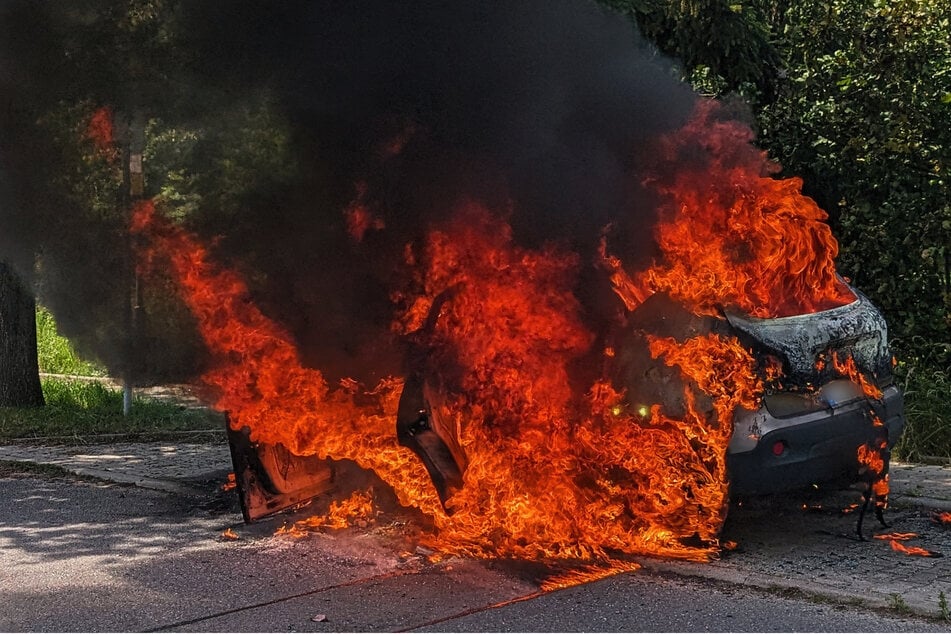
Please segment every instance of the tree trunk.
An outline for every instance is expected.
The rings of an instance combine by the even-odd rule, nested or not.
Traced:
[[[0,261],[0,406],[42,406],[44,402],[39,376],[37,345],[35,302],[33,295],[22,283],[14,271],[7,263]]]

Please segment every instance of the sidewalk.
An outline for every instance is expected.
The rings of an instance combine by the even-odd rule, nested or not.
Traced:
[[[890,498],[892,506],[898,508],[905,506],[934,509],[944,512],[951,512],[951,467],[945,466],[922,465],[898,463],[893,462],[890,467],[891,494]]]
[[[169,441],[141,443],[124,442],[104,444],[74,445],[35,445],[23,444],[0,446],[0,460],[17,461],[56,466],[78,475],[93,477],[118,483],[135,485],[143,488],[187,495],[202,495],[207,491],[203,484],[216,479],[223,482],[232,468],[227,440],[223,431],[219,437],[202,443]]]
[[[204,490],[195,485],[217,478],[224,479],[233,466],[224,432],[220,436],[202,443],[169,441],[140,443],[125,442],[105,444],[45,446],[25,444],[0,446],[0,460],[23,461],[57,466],[79,475],[90,476],[125,484],[132,484],[145,488],[185,494],[199,494]],[[951,467],[898,463],[891,464],[891,489],[890,502],[893,509],[922,508],[951,512]]]

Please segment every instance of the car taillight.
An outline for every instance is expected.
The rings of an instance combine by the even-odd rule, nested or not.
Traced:
[[[786,449],[786,445],[785,441],[780,440],[775,442],[772,446],[772,453],[776,456],[780,456],[784,453]]]

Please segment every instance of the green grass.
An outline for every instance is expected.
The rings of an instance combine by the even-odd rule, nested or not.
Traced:
[[[891,593],[889,596],[889,607],[893,610],[901,614],[906,614],[910,612],[910,608],[907,603],[901,595],[897,593]]]
[[[900,363],[895,375],[904,392],[906,421],[904,433],[894,449],[895,456],[902,460],[914,462],[937,462],[951,461],[951,386],[951,368],[943,368],[925,363]]]
[[[0,442],[16,439],[55,438],[65,443],[71,438],[86,441],[94,440],[93,435],[120,435],[158,437],[198,430],[224,430],[224,423],[220,414],[206,409],[189,407],[170,402],[147,398],[135,398],[128,417],[122,414],[122,390],[93,381],[46,377],[42,382],[46,405],[38,408],[0,408]]]
[[[59,334],[52,314],[42,306],[38,306],[36,312],[37,336],[37,345],[40,371],[45,373],[87,376],[106,376],[106,369],[95,363],[80,358],[70,341]]]
[[[97,380],[48,376],[41,379],[46,406],[38,408],[0,408],[0,442],[18,439],[53,438],[62,443],[72,439],[88,442],[98,435],[104,436],[103,440],[113,439],[115,435],[150,438],[199,430],[222,430],[224,425],[221,415],[206,409],[189,407],[166,400],[135,398],[128,416],[122,414],[122,390]],[[106,377],[107,371],[101,365],[81,358],[69,340],[59,334],[52,313],[38,305],[36,313],[38,354],[40,371],[44,373],[77,377]]]

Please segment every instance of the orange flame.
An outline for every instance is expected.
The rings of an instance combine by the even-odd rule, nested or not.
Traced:
[[[757,408],[763,391],[763,382],[755,373],[755,361],[750,353],[734,338],[727,338],[717,335],[705,335],[689,339],[682,343],[670,338],[660,339],[648,336],[651,354],[655,358],[663,356],[667,365],[680,367],[684,375],[694,381],[705,394],[714,397],[720,420],[728,427],[733,413],[738,406],[753,409]]]
[[[398,445],[392,427],[402,381],[388,378],[370,390],[363,391],[349,383],[332,390],[319,371],[302,366],[289,335],[251,304],[246,285],[235,273],[215,267],[206,249],[187,233],[157,215],[152,201],[141,201],[134,209],[131,227],[134,233],[142,234],[148,231],[149,247],[144,251],[143,266],[148,268],[160,254],[167,258],[182,288],[185,300],[196,318],[201,335],[219,363],[202,378],[205,384],[214,388],[216,409],[228,412],[232,429],[251,428],[251,441],[285,445],[292,453],[338,459],[351,459],[393,485],[404,505],[414,505],[431,514],[442,514],[439,500],[422,465],[410,450]],[[358,406],[355,402],[357,396],[371,404]]]
[[[290,526],[281,526],[276,533],[301,538],[311,531],[323,528],[340,529],[355,525],[364,527],[370,524],[375,520],[377,513],[373,500],[373,493],[372,488],[366,491],[356,491],[346,500],[331,502],[328,512],[323,515],[318,515],[296,522]]]
[[[687,125],[662,139],[657,150],[671,172],[648,181],[663,197],[660,218],[653,231],[664,258],[632,278],[613,259],[607,262],[615,287],[629,309],[652,292],[663,291],[701,314],[717,314],[721,306],[733,306],[749,315],[763,318],[808,313],[844,304],[855,298],[837,277],[833,263],[839,248],[826,222],[828,215],[801,192],[801,178],[780,180],[764,175],[779,168],[765,158],[765,154],[751,150],[752,131],[741,123],[718,119],[719,104],[701,100]],[[697,166],[689,160],[691,153],[696,154],[698,145],[711,160]]]
[[[885,467],[883,458],[878,448],[873,447],[868,444],[863,444],[858,449],[857,453],[859,462],[863,465],[867,466],[872,472],[877,473],[883,472]]]
[[[591,336],[580,326],[580,308],[570,289],[576,257],[550,249],[535,253],[513,246],[509,226],[472,203],[453,221],[431,234],[425,252],[412,260],[426,263],[419,285],[424,291],[409,304],[404,316],[405,330],[418,330],[439,296],[444,298],[434,332],[429,339],[431,372],[447,396],[444,415],[459,422],[461,443],[468,459],[464,487],[447,502],[453,515],[441,528],[440,537],[471,553],[501,552],[523,557],[606,558],[609,550],[702,559],[713,552],[726,503],[725,450],[731,431],[729,422],[710,426],[706,415],[695,411],[693,393],[685,395],[690,409],[684,420],[672,420],[656,408],[646,422],[618,407],[625,397],[605,382],[596,383],[582,402],[573,396],[567,365],[590,346]],[[685,546],[689,538],[707,546]]]
[[[419,279],[422,291],[407,302],[402,329],[416,328],[439,294],[452,289],[428,342],[432,376],[443,385],[447,415],[461,424],[460,440],[468,460],[464,487],[446,502],[453,515],[444,514],[428,477],[414,454],[396,444],[393,422],[401,382],[393,378],[358,395],[371,405],[355,405],[355,387],[331,389],[318,371],[301,367],[288,336],[250,303],[247,289],[235,274],[213,266],[206,250],[185,232],[157,216],[150,202],[137,206],[132,228],[150,238],[145,265],[162,254],[168,257],[209,348],[218,356],[218,365],[202,378],[217,394],[216,407],[229,412],[233,427],[250,427],[252,440],[283,444],[296,454],[349,458],[374,471],[396,491],[401,504],[418,507],[435,520],[440,547],[444,552],[572,559],[608,558],[609,552],[648,553],[702,560],[714,552],[727,496],[723,458],[729,425],[706,432],[707,418],[692,409],[684,421],[672,420],[656,410],[646,425],[631,416],[609,413],[623,396],[606,384],[596,384],[585,398],[574,398],[567,365],[590,346],[592,337],[580,324],[578,303],[570,293],[575,256],[552,249],[535,252],[513,246],[509,227],[474,205],[463,210],[458,221],[432,233],[423,259],[429,264]],[[717,438],[719,445],[706,447],[707,438]]]
[[[394,490],[401,504],[421,509],[437,529],[431,543],[445,554],[606,561],[613,571],[619,554],[648,554],[705,561],[716,552],[727,503],[726,454],[736,407],[756,408],[763,391],[753,356],[733,338],[705,334],[684,341],[648,337],[652,357],[680,370],[686,380],[684,416],[672,417],[658,404],[637,413],[624,409],[631,396],[604,380],[584,385],[572,374],[572,364],[588,353],[596,338],[582,323],[582,308],[574,293],[578,255],[551,245],[533,251],[516,245],[509,224],[477,203],[462,204],[448,222],[432,228],[419,245],[407,245],[404,264],[414,275],[411,285],[392,294],[399,308],[393,329],[423,350],[420,362],[432,413],[452,428],[465,459],[464,482],[446,501],[446,513],[417,455],[397,443],[394,421],[404,380],[392,376],[369,388],[348,380],[331,387],[317,369],[302,367],[290,335],[258,310],[239,276],[214,264],[206,248],[180,228],[161,218],[149,202],[136,206],[131,229],[147,238],[142,267],[166,257],[216,364],[203,378],[235,429],[250,427],[252,441],[282,444],[295,454],[352,460],[375,473]],[[662,143],[663,156],[672,162],[698,137],[718,155],[708,165],[678,169],[674,178],[653,182],[666,201],[655,235],[665,258],[632,277],[601,241],[601,258],[623,303],[631,311],[653,292],[664,291],[698,314],[710,314],[729,304],[761,318],[817,310],[852,300],[831,266],[837,249],[821,210],[800,192],[799,180],[777,181],[762,175],[770,170],[762,156],[740,160],[725,147],[748,134],[738,124],[715,120],[713,106],[701,105],[691,123]],[[371,226],[358,190],[358,203],[347,211],[351,236],[359,240]],[[343,504],[329,515],[352,521],[351,504]],[[782,368],[768,364],[770,381],[779,377]],[[337,525],[328,517],[314,520],[320,526]]]
[[[890,543],[891,547],[894,551],[913,556],[930,557],[928,558],[941,557],[941,553],[914,546],[907,546],[896,540],[892,540]]]
[[[585,566],[575,570],[549,577],[541,583],[541,591],[546,592],[563,589],[595,581],[626,572],[632,572],[640,569],[641,565],[631,562],[613,561],[604,566]]]
[[[882,509],[887,508],[890,489],[889,477],[886,471],[886,459],[888,448],[887,438],[884,433],[880,433],[874,441],[863,444],[857,448],[857,460],[868,475],[876,506]],[[877,386],[869,375],[859,369],[852,354],[843,354],[834,350],[831,355],[831,365],[835,372],[861,387],[866,398],[872,401],[880,401],[883,396],[882,390]],[[867,417],[872,427],[880,432],[885,431],[885,425],[874,409],[867,411]],[[822,370],[827,364],[826,356],[821,354],[816,364],[817,370]]]
[[[842,356],[837,352],[833,352],[832,357],[832,364],[836,371],[842,376],[861,386],[866,397],[876,400],[881,399],[883,394],[880,388],[863,372],[858,368],[853,356],[849,355]]]
[[[229,527],[221,533],[221,537],[225,540],[232,541],[236,541],[240,539],[240,536]]]
[[[892,532],[894,533],[879,534],[873,535],[874,539],[885,540],[906,541],[918,537],[918,533],[908,532],[910,533]]]

